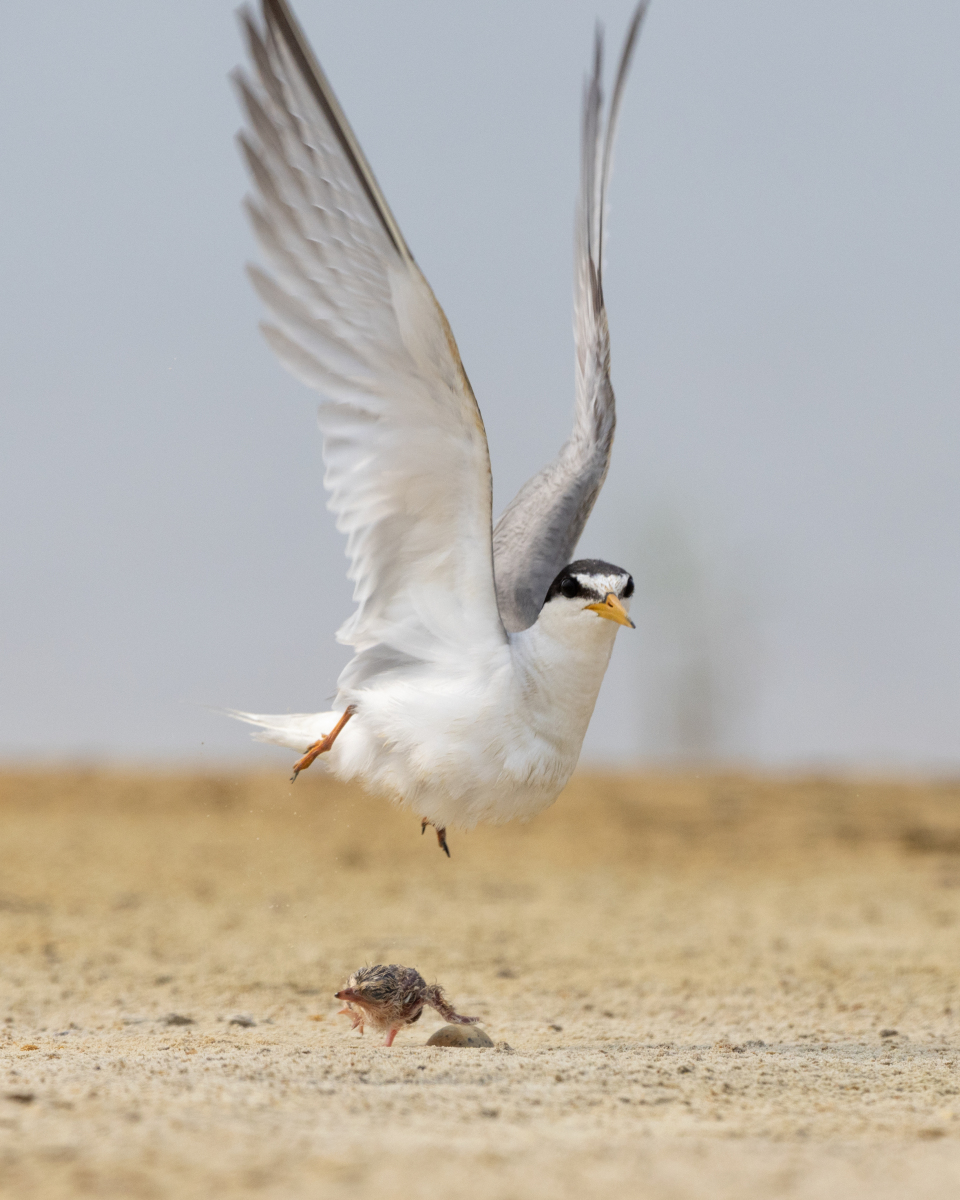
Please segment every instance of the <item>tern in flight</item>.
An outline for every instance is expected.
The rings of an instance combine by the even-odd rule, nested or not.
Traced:
[[[627,611],[635,585],[628,571],[600,560],[570,560],[607,474],[615,427],[615,402],[609,374],[609,334],[602,287],[604,216],[615,129],[629,64],[649,0],[640,0],[627,31],[605,120],[602,87],[602,35],[598,29],[583,101],[581,174],[575,237],[576,398],[573,431],[555,459],[525,484],[493,528],[490,460],[484,424],[447,320],[405,241],[358,142],[286,0],[263,0],[259,19],[248,9],[241,13],[252,69],[234,76],[248,121],[240,139],[255,188],[247,209],[269,270],[250,268],[251,279],[271,318],[263,333],[283,365],[322,397],[319,412],[329,505],[345,538],[356,609],[336,636],[355,651],[338,680],[333,711],[286,715],[232,714],[259,727],[258,737],[300,751],[293,778],[321,756],[336,776],[395,800],[433,827],[447,855],[446,830],[531,817],[554,802],[575,768],[619,626],[633,627]]]

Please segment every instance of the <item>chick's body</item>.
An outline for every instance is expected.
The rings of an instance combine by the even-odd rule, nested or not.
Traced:
[[[426,1004],[435,1008],[447,1021],[457,1024],[474,1024],[479,1019],[458,1015],[447,1002],[439,986],[427,984],[417,970],[393,964],[359,968],[349,979],[346,987],[335,993],[335,997],[346,1002],[339,1014],[351,1016],[353,1027],[363,1033],[365,1024],[386,1035],[385,1046],[391,1046],[398,1030],[419,1020]]]

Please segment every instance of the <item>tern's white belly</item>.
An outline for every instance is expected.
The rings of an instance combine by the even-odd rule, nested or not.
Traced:
[[[338,739],[330,754],[330,767],[340,778],[361,780],[368,789],[390,796],[438,826],[469,828],[484,820],[497,823],[534,815],[554,801],[575,767],[582,739],[562,747],[540,735],[512,712],[499,720],[483,706],[469,709],[447,697],[428,698],[421,695],[398,711],[390,705],[391,697],[380,689],[363,704]]]
[[[416,679],[381,677],[372,688],[358,690],[350,699],[357,711],[340,735],[329,755],[328,766],[339,778],[359,780],[369,789],[389,796],[440,827],[467,829],[484,820],[496,824],[532,816],[554,802],[575,768],[614,638],[608,622],[597,620],[596,641],[571,661],[570,647],[531,637],[532,630],[513,636],[499,663],[477,663]]]

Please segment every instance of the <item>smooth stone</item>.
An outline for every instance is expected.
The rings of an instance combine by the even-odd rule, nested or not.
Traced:
[[[426,1042],[427,1046],[473,1048],[486,1048],[493,1047],[493,1043],[489,1036],[481,1029],[475,1026],[446,1025],[435,1031]]]

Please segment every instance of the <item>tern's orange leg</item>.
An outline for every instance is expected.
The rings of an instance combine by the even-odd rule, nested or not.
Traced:
[[[398,1031],[398,1029],[394,1028],[388,1032],[384,1045],[388,1047],[392,1046],[393,1042]]]
[[[291,782],[295,781],[300,772],[310,766],[319,755],[330,750],[339,734],[356,710],[355,706],[351,705],[345,711],[333,730],[308,748],[306,752],[294,765]]]

